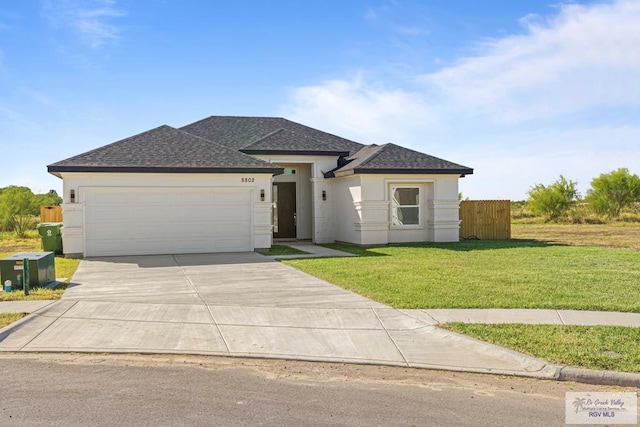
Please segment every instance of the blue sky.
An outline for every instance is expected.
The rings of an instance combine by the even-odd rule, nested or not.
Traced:
[[[532,0],[480,2],[476,0],[285,1],[93,0],[33,0],[0,2],[0,185],[27,185],[35,191],[61,190],[61,180],[48,174],[45,165],[164,124],[178,127],[211,115],[247,115],[280,116],[365,143],[396,143],[475,168],[475,174],[461,180],[461,192],[471,199],[525,199],[527,190],[536,183],[550,184],[561,174],[577,182],[583,195],[592,178],[623,166],[640,174],[640,1],[634,0],[551,2]]]

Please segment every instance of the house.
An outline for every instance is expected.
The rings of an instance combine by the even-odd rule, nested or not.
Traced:
[[[308,239],[316,243],[341,242],[363,245],[428,241],[442,242],[459,241],[458,179],[474,172],[469,168],[393,144],[365,145],[281,118],[213,116],[179,128],[165,125],[49,165],[47,171],[63,179],[63,244],[66,255],[75,257],[248,251],[270,247],[275,239]]]

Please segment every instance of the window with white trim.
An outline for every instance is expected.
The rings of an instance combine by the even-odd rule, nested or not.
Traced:
[[[413,226],[420,225],[420,188],[416,186],[405,186],[401,187],[391,187],[391,226]]]

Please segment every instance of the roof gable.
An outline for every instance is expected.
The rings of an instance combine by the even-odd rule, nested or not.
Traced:
[[[280,130],[288,131],[312,140],[318,141],[319,147],[325,147],[320,144],[329,145],[338,151],[354,153],[364,146],[362,144],[294,122],[283,118],[269,117],[212,116],[185,126],[180,129],[233,149],[241,150],[253,144],[260,139]],[[271,151],[281,147],[281,151],[288,151],[287,139],[282,139],[284,146],[278,147],[275,140],[271,140]]]
[[[341,176],[357,173],[390,174],[455,174],[464,175],[473,173],[473,169],[442,159],[389,143],[382,145],[371,145],[367,146],[345,159],[345,163],[334,170],[326,174],[326,177]]]
[[[267,162],[214,143],[166,125],[159,127],[113,143],[52,164],[48,166],[49,172],[95,171],[114,172],[254,172],[276,173],[282,170]]]
[[[349,156],[349,151],[336,146],[329,142],[324,142],[311,137],[307,135],[297,133],[281,128],[260,138],[256,141],[242,148],[240,151],[249,154],[295,154]]]

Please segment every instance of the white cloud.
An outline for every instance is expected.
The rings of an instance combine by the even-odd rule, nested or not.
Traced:
[[[425,125],[437,127],[438,120],[435,114],[420,97],[399,89],[390,89],[364,82],[360,75],[350,80],[329,80],[313,86],[298,87],[292,91],[290,102],[283,108],[282,114],[290,119],[313,125],[323,129],[329,129],[346,137],[373,143],[401,142],[409,143],[421,134]]]
[[[43,13],[56,28],[69,29],[80,37],[81,42],[94,48],[98,48],[119,38],[120,29],[112,20],[127,15],[122,9],[116,8],[116,0],[48,0],[44,2]]]
[[[353,78],[337,79],[292,89],[290,98],[282,110],[284,115],[298,121],[366,143],[395,142],[475,168],[476,174],[461,181],[462,190],[471,197],[523,199],[531,184],[552,182],[561,174],[578,182],[583,193],[593,177],[620,167],[627,167],[639,174],[640,152],[637,147],[640,136],[640,31],[640,0],[620,0],[609,4],[581,5],[572,4],[559,6],[556,15],[549,18],[529,16],[522,20],[523,34],[484,41],[473,55],[431,74],[409,76],[402,80],[371,83],[371,75],[364,73]]]
[[[521,20],[527,33],[483,42],[476,56],[462,59],[458,64],[435,73],[417,77],[431,89],[438,90],[446,107],[466,115],[486,115],[490,120],[511,122],[569,114],[591,108],[640,106],[640,48],[640,2],[633,0],[621,0],[615,3],[586,6],[573,4],[562,6],[556,16],[546,20],[528,18]]]

